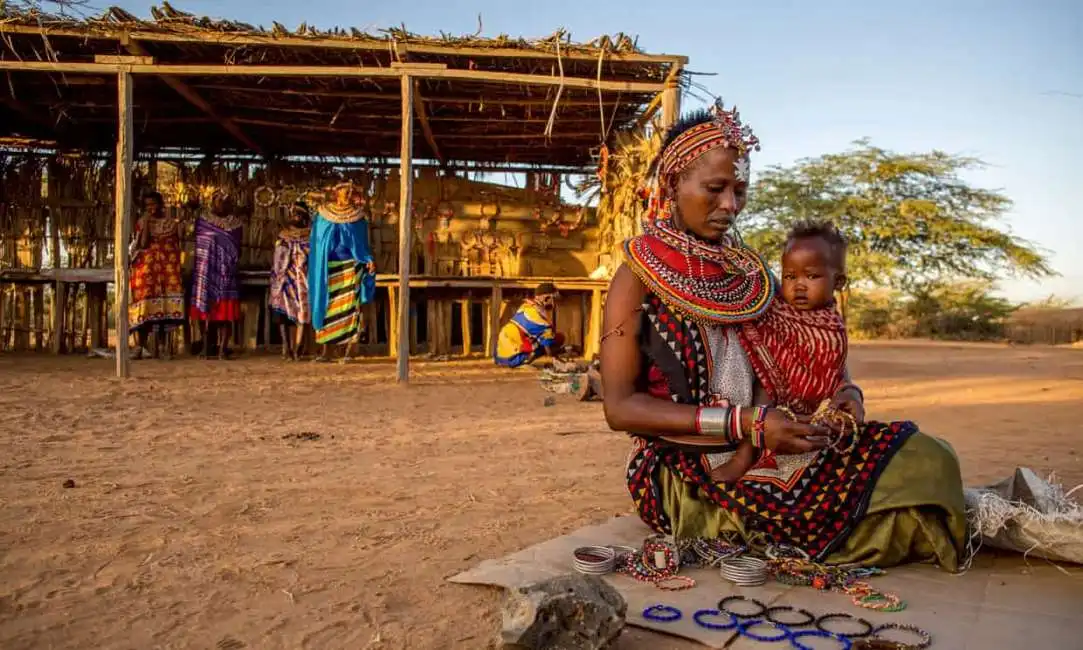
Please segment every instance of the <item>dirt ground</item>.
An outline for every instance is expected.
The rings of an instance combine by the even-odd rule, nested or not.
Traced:
[[[285,364],[269,356],[226,362],[137,362],[132,382],[111,379],[111,362],[70,357],[0,356],[0,647],[10,650],[34,648],[314,648],[488,648],[499,625],[499,591],[447,584],[443,579],[468,567],[630,509],[622,478],[628,443],[604,425],[600,404],[563,401],[546,408],[533,371],[498,371],[485,362],[415,364],[411,387],[397,387],[391,363],[339,365]],[[913,420],[955,444],[969,483],[997,480],[1019,465],[1057,474],[1066,485],[1083,484],[1083,439],[1077,427],[1083,404],[1083,351],[1041,348],[915,344],[855,345],[851,367],[866,393],[872,418]],[[644,632],[632,632],[622,647],[643,647]],[[655,638],[647,647],[696,647]]]

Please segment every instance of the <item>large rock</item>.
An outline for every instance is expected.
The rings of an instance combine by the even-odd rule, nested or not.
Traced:
[[[601,650],[612,648],[624,628],[627,603],[618,591],[598,577],[573,574],[554,578],[509,592],[503,607],[503,626],[501,638],[507,647],[535,650]]]

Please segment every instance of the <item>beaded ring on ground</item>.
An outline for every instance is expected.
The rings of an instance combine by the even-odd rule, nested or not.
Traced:
[[[844,613],[830,613],[820,617],[815,621],[816,628],[822,631],[852,639],[864,638],[872,635],[875,627],[865,619],[858,618],[850,614]],[[833,620],[848,620],[860,625],[865,629],[861,632],[849,633],[838,632],[825,627],[824,623]]]
[[[674,607],[660,604],[656,604],[646,608],[642,613],[642,617],[647,620],[658,622],[673,622],[682,619],[682,612],[678,609]]]
[[[838,642],[842,650],[851,650],[854,646],[854,642],[847,637],[820,630],[805,630],[791,633],[790,640],[791,644],[795,650],[815,650],[811,647],[800,643],[800,639],[805,638],[818,638],[831,639]]]
[[[705,609],[694,612],[693,619],[698,626],[711,630],[726,630],[735,629],[740,623],[739,619],[731,613],[722,611],[715,609]],[[731,622],[724,624],[717,623],[703,619],[709,618],[720,617],[720,616],[727,616]]]
[[[788,627],[804,627],[812,625],[816,622],[817,618],[814,614],[805,609],[801,609],[786,605],[769,607],[763,614],[766,620],[773,623],[787,626]],[[799,621],[786,621],[777,619],[776,614],[784,612],[792,612],[805,618]]]
[[[743,622],[738,625],[738,630],[741,635],[754,640],[766,643],[772,643],[791,639],[793,634],[786,626],[771,623],[762,619],[754,619]],[[777,630],[778,634],[774,636],[770,636],[758,634],[748,631],[754,627],[765,626],[773,628]]]
[[[932,642],[931,634],[924,630],[916,626],[907,624],[895,623],[887,623],[876,627],[872,632],[872,636],[880,640],[886,640],[879,636],[881,632],[889,630],[896,630],[912,634],[920,638],[920,642],[916,644],[908,643],[897,641],[890,641],[897,644],[901,650],[923,650],[931,646]]]
[[[767,606],[758,600],[739,595],[735,595],[722,598],[717,605],[717,609],[739,619],[749,619],[758,617],[764,614],[767,610]],[[747,602],[759,608],[755,611],[750,613],[739,613],[728,609],[727,605],[732,602]]]

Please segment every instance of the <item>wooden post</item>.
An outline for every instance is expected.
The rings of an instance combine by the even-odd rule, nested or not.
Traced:
[[[63,336],[66,319],[67,287],[67,283],[58,280],[54,285],[52,312],[52,352],[55,354],[60,354],[64,351]]]
[[[130,239],[132,199],[130,188],[133,156],[132,91],[133,78],[129,71],[124,70],[117,74],[118,94],[118,130],[116,164],[114,246],[115,287],[116,355],[116,372],[118,377],[125,378],[129,376],[129,268],[128,244]]]
[[[496,354],[497,347],[497,343],[501,326],[500,320],[503,302],[502,289],[499,284],[494,284],[490,298],[488,319],[489,321],[489,338],[486,342],[486,352],[487,356],[492,357]]]
[[[263,311],[263,337],[264,343],[263,348],[265,352],[271,352],[272,320],[272,312],[270,302],[270,289],[269,285],[264,294]]]
[[[603,306],[602,289],[596,288],[592,290],[591,297],[590,312],[587,333],[587,340],[584,346],[584,358],[589,360],[600,351],[600,343],[603,313]]]
[[[398,354],[398,342],[402,337],[408,340],[408,336],[403,337],[399,329],[398,315],[397,288],[393,286],[388,286],[388,291],[387,312],[385,321],[388,338],[388,353],[390,357],[395,358]]]
[[[107,285],[96,283],[92,284],[87,283],[89,322],[91,341],[89,347],[92,349],[98,347],[108,347],[107,332],[107,326],[105,322],[105,303],[107,292]]]
[[[662,92],[662,125],[663,130],[667,130],[675,124],[679,118],[681,101],[679,81],[682,66],[675,63],[673,70],[665,81],[665,88]]]
[[[461,302],[461,323],[462,345],[462,353],[464,357],[470,356],[472,349],[472,344],[471,309],[472,303],[468,297]]]
[[[399,258],[398,317],[396,326],[401,327],[410,322],[410,289],[409,284],[411,249],[411,216],[413,171],[412,166],[413,136],[413,81],[410,75],[404,74],[401,78],[401,126],[399,192]],[[407,384],[409,377],[409,339],[399,334],[397,352],[397,382]]]

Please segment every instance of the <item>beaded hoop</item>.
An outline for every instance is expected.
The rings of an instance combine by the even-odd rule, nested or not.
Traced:
[[[812,625],[816,622],[817,618],[814,614],[805,609],[801,609],[786,605],[769,607],[763,614],[766,620],[773,623],[790,627],[803,627]],[[777,620],[776,614],[783,612],[791,612],[804,616],[804,620],[792,622]]]
[[[717,605],[718,610],[729,614],[739,619],[752,619],[763,615],[767,610],[767,605],[758,600],[740,595],[734,595],[723,598],[719,601]],[[730,602],[747,602],[759,608],[751,613],[739,613],[731,610],[727,607]]]
[[[660,604],[655,604],[644,609],[642,613],[642,617],[647,620],[664,623],[673,622],[681,619],[683,615],[679,609],[671,606]]]
[[[830,613],[820,617],[815,622],[816,628],[824,632],[853,639],[864,638],[872,635],[875,628],[871,623],[864,619],[858,618],[850,614],[844,613]],[[829,629],[823,623],[834,620],[847,620],[864,627],[864,631],[852,633],[837,632]]]
[[[850,638],[821,630],[803,630],[805,631],[792,632],[790,638],[791,645],[797,650],[815,650],[811,647],[800,643],[799,639],[806,638],[820,638],[831,639],[839,642],[842,650],[850,650],[854,647],[854,643]]]
[[[878,626],[872,631],[872,637],[877,640],[895,643],[899,650],[923,650],[931,646],[932,642],[932,637],[930,633],[914,625],[895,623],[889,623]],[[915,635],[921,639],[917,644],[908,644],[904,642],[893,641],[880,637],[880,633],[887,630],[897,630]]]
[[[696,611],[692,618],[698,626],[711,630],[724,630],[735,629],[741,623],[733,614],[715,609],[704,609]],[[721,624],[703,620],[704,618],[713,617],[728,616],[731,622],[725,624]]]
[[[771,643],[791,639],[794,633],[785,626],[773,623],[760,619],[755,619],[740,623],[737,629],[741,635],[754,640],[767,643]],[[778,636],[769,636],[752,633],[749,629],[759,626],[766,626],[775,628],[778,632]]]

